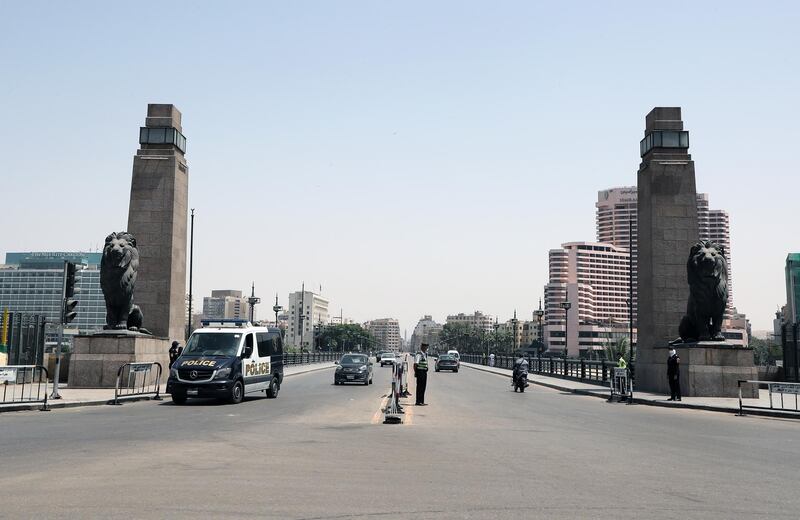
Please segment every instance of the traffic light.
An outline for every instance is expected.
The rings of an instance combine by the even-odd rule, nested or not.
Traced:
[[[65,266],[65,278],[64,293],[62,315],[62,324],[68,324],[74,320],[77,315],[75,308],[78,304],[78,300],[74,299],[77,267],[75,263],[67,262]]]
[[[70,298],[74,295],[75,289],[76,276],[77,268],[76,264],[71,262],[66,262],[65,270],[66,270],[65,290],[64,297],[66,298]]]

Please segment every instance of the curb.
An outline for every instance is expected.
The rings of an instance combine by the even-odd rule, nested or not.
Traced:
[[[113,402],[113,398],[110,399],[83,401],[62,402],[57,400],[48,400],[47,405],[50,410],[54,409],[83,407],[107,405]],[[18,411],[39,411],[42,406],[41,402],[26,404],[0,405],[0,413]],[[152,400],[152,396],[142,396],[120,397],[119,401],[122,403],[146,400]]]
[[[679,409],[691,409],[738,415],[739,409],[720,406],[695,404],[688,403],[684,404],[678,404],[673,402],[661,401],[655,401],[647,399],[634,397],[632,403],[659,407]],[[578,395],[583,395],[600,398],[607,400],[609,396],[609,391],[578,389],[562,386],[557,384],[529,379],[530,383],[536,385]],[[798,415],[774,410],[756,410],[746,409],[743,414],[745,416],[752,415],[781,418],[800,419]],[[509,377],[508,375],[499,373],[481,365],[474,365],[462,363],[465,367],[503,377]]]
[[[48,409],[54,409],[97,406],[110,404],[115,399],[110,399],[64,402],[57,400],[48,400]],[[10,405],[0,405],[0,413],[22,411],[39,411],[43,405],[40,401],[35,403],[22,403]],[[336,365],[330,364],[331,365],[309,367],[308,369],[284,375],[284,379],[290,377],[333,368]],[[142,396],[120,397],[119,402],[124,403],[148,400],[153,400],[151,395]],[[165,392],[162,396],[170,395]]]

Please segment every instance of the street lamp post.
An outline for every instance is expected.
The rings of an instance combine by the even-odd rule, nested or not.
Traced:
[[[565,332],[564,339],[565,337],[564,354],[565,364],[568,353],[568,336],[569,338],[568,331],[569,333],[568,326],[568,319],[569,311],[571,307],[571,302],[565,301],[559,305],[564,309],[565,313]]]
[[[275,314],[275,324],[276,328],[279,328],[278,315],[282,308],[279,304],[278,301],[278,295],[276,292],[275,303],[275,304],[272,309]]]
[[[540,348],[539,357],[543,354],[544,349],[543,326],[543,317],[545,313],[542,307],[542,302],[540,298],[539,303],[539,308],[533,312],[537,318],[538,322],[538,332],[539,338]]]
[[[517,327],[518,321],[517,317],[516,308],[514,311],[514,315],[511,321],[512,327],[512,354],[516,356],[516,351],[518,350],[517,333]]]

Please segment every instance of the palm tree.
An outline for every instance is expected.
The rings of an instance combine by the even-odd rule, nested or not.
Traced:
[[[620,337],[613,341],[611,339],[607,340],[604,350],[605,352],[606,359],[612,361],[616,361],[621,357],[627,360],[630,346],[629,338],[625,337]]]

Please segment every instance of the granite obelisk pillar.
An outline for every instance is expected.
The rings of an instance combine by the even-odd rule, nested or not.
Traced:
[[[655,107],[646,117],[645,137],[640,144],[641,163],[638,173],[638,336],[635,368],[636,387],[642,390],[669,393],[668,381],[666,377],[666,346],[678,336],[678,326],[686,310],[689,288],[687,283],[686,262],[688,252],[699,236],[696,195],[696,182],[694,164],[688,151],[690,135],[683,128],[680,107]]]
[[[134,158],[127,230],[136,237],[140,260],[135,298],[144,315],[144,326],[156,336],[182,341],[185,336],[186,261],[188,190],[188,169],[185,158],[186,140],[182,133],[181,114],[172,104],[148,104],[145,126],[140,129],[140,147]]]

